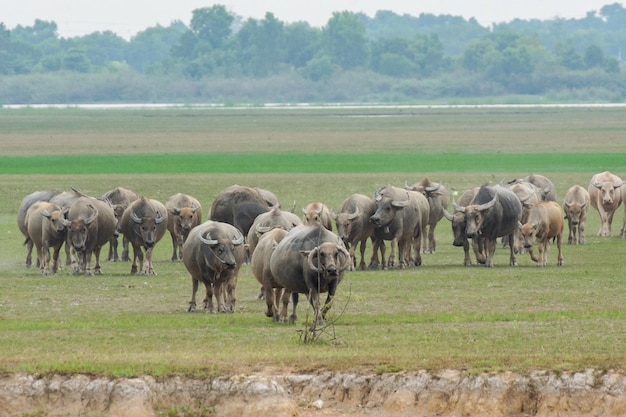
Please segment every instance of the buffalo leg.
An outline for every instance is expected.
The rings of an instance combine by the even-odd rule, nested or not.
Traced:
[[[291,293],[292,299],[292,313],[290,317],[289,316],[289,321],[291,324],[295,324],[297,320],[297,315],[296,310],[299,299],[299,293],[295,291]]]
[[[515,248],[514,239],[515,234],[514,233],[510,233],[507,237],[508,243],[509,241],[510,251],[510,266],[516,266],[517,264],[515,252]],[[492,254],[492,264],[493,262],[493,252]],[[494,247],[494,251],[495,253],[495,249]]]
[[[196,295],[198,288],[199,284],[197,279],[192,279],[192,294],[191,299],[189,303],[188,312],[194,312],[196,308]]]

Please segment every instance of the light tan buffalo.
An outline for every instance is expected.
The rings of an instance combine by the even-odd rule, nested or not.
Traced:
[[[556,238],[558,253],[557,265],[563,265],[562,244],[562,235],[564,226],[563,215],[561,208],[556,202],[550,201],[541,201],[530,210],[527,223],[521,225],[519,237],[523,242],[523,246],[528,250],[532,260],[536,262],[538,266],[546,266],[550,240]],[[533,250],[533,243],[538,240],[539,257],[536,257]]]
[[[574,185],[568,190],[564,199],[564,205],[565,217],[568,221],[569,231],[568,244],[585,244],[585,225],[590,202],[590,196],[587,190],[579,185]]]
[[[177,193],[169,198],[165,205],[168,212],[168,218],[167,227],[172,239],[173,251],[171,261],[177,261],[182,260],[182,246],[192,228],[202,223],[202,208],[198,200],[191,196],[181,193]]]
[[[302,209],[303,215],[303,223],[306,225],[312,225],[316,223],[320,223],[328,230],[332,231],[332,217],[329,209],[324,203],[320,202],[310,202],[306,207]]]
[[[598,211],[601,222],[601,226],[597,236],[607,237],[612,235],[611,228],[613,217],[616,211],[622,203],[622,186],[624,183],[621,178],[607,171],[593,175],[589,183],[588,190],[592,207]]]
[[[42,201],[38,201],[30,206],[26,214],[25,222],[29,236],[37,250],[37,254],[41,272],[46,275],[57,273],[59,253],[66,237],[65,227],[62,221],[64,214],[58,205],[51,203]],[[53,248],[52,264],[50,261],[50,248]]]
[[[341,238],[345,246],[349,249],[352,268],[356,268],[357,264],[355,254],[356,248],[360,243],[360,252],[361,258],[358,266],[362,270],[366,270],[365,255],[366,246],[368,238],[373,240],[374,223],[370,222],[370,218],[376,211],[376,204],[373,199],[365,195],[359,194],[352,194],[341,203],[337,213],[331,212],[331,216],[335,221],[338,236]]]
[[[108,200],[114,209],[115,216],[118,222],[126,208],[134,201],[138,199],[139,195],[134,191],[121,187],[117,187],[104,193],[101,198],[103,200]],[[116,235],[110,240],[109,250],[107,260],[115,262],[119,261],[120,257],[118,254],[118,236]],[[128,238],[124,237],[122,239],[123,247],[121,257],[121,261],[129,261],[129,243]]]
[[[27,212],[31,205],[39,201],[43,201],[47,202],[60,193],[53,191],[36,191],[24,197],[18,210],[17,221],[18,228],[25,238],[24,244],[27,250],[25,265],[30,269],[32,262],[32,256],[33,242],[30,238],[27,230],[27,226],[25,221]]]

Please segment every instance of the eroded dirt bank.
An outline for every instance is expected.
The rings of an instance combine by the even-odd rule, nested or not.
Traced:
[[[622,372],[547,373],[537,372],[527,375],[507,373],[468,375],[455,371],[444,371],[436,374],[421,372],[409,374],[363,375],[333,373],[272,375],[260,374],[200,380],[175,377],[159,380],[148,376],[128,379],[112,379],[82,375],[38,377],[24,374],[0,376],[0,416],[15,416],[36,413],[44,415],[150,417],[173,410],[199,411],[201,415],[232,416],[236,417],[265,415],[280,416],[490,416],[626,416],[626,374]]]

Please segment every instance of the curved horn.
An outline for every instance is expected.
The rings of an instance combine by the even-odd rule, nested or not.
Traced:
[[[490,201],[486,203],[479,205],[477,208],[478,211],[482,211],[487,210],[491,208],[495,205],[496,199],[495,195],[494,198]]]
[[[445,218],[449,221],[453,221],[453,217],[444,207],[442,210]]]
[[[386,187],[381,187],[377,189],[374,194],[375,200],[377,202],[381,200],[382,199],[382,195],[380,193],[381,190],[385,188]]]
[[[355,212],[354,212],[347,217],[349,218],[347,219],[352,220],[358,217],[361,213],[359,207],[356,207],[356,208]]]
[[[257,225],[256,228],[255,227],[257,233],[262,234],[269,232],[273,228],[270,226],[265,226]]]
[[[302,213],[305,214],[308,212],[304,209],[306,208],[302,208]]]
[[[392,200],[391,204],[395,207],[405,207],[409,205],[409,199],[405,200]]]
[[[404,186],[405,190],[412,190],[412,186],[411,188],[408,184],[408,180],[405,180],[405,184]]]
[[[564,205],[569,208],[569,206],[570,208],[572,203],[567,201],[564,201]],[[583,205],[583,207],[585,203],[586,204],[585,202]]]
[[[602,184],[594,181],[593,180],[592,185],[596,188],[600,189],[602,188]]]
[[[313,260],[313,258],[317,255],[319,251],[319,247],[315,247],[314,249],[310,251],[307,257],[308,261],[309,268],[313,271],[318,273],[322,271],[322,269],[314,265]]]
[[[441,188],[441,184],[440,183],[429,187],[425,187],[425,191],[428,193],[433,193],[437,191]]]
[[[93,209],[93,214],[84,220],[85,224],[91,224],[98,216],[98,210],[92,205],[87,205]]]
[[[458,205],[459,204],[453,203],[454,210],[459,212],[463,212],[464,213],[466,209],[466,207]]]
[[[131,220],[136,223],[140,224],[142,223],[142,219],[134,212],[136,211],[131,211]]]
[[[232,244],[236,246],[243,244],[244,238],[243,234],[238,234],[238,236],[237,236],[232,240]]]
[[[157,211],[156,213],[155,222],[157,224],[159,224],[166,220],[166,216],[161,215],[160,212]]]
[[[202,235],[203,234],[199,234],[199,240],[204,244],[212,246],[218,244],[218,240],[211,239],[210,236],[210,231],[205,239]]]
[[[331,207],[330,211],[330,215],[333,220],[336,220],[337,219],[337,215]]]
[[[319,209],[314,212],[317,214],[321,214],[323,209],[323,205],[320,205]]]

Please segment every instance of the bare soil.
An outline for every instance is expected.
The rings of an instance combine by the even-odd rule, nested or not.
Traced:
[[[127,417],[150,417],[162,415],[209,416],[259,416],[263,415],[312,417],[367,416],[552,416],[556,415],[579,416],[626,416],[626,375],[623,371],[566,373],[534,372],[527,376],[509,372],[469,375],[452,369],[434,374],[428,372],[363,375],[344,373],[290,374],[277,375],[269,374],[240,375],[202,380],[177,377],[158,379],[148,376],[124,379],[115,379],[85,375],[42,375],[13,374],[0,377],[0,415],[9,417],[35,413],[45,416],[64,415]]]

